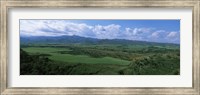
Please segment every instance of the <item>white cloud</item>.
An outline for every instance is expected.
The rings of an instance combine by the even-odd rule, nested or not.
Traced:
[[[153,32],[151,35],[152,38],[158,38],[159,37],[159,33],[157,32]]]
[[[96,38],[103,39],[113,39],[118,37],[120,31],[120,27],[122,26],[119,25],[112,24],[110,25],[105,26],[97,25],[95,26],[92,31],[93,31],[94,35],[95,33]]]
[[[177,32],[171,32],[166,36],[169,38],[173,38],[177,36]]]
[[[167,31],[162,30],[158,30],[154,32],[152,32],[150,37],[154,39],[160,38],[164,38],[166,35]]]
[[[92,26],[85,23],[78,23],[70,22],[66,20],[20,20],[20,35],[23,36],[57,36],[68,35],[70,36],[75,35],[84,37],[88,37],[102,39],[119,39],[138,40],[147,41],[162,42],[166,42],[179,43],[180,39],[180,32],[170,31],[161,30],[157,30],[154,28],[142,27],[138,28],[124,27],[123,28],[119,25],[114,24],[106,25],[96,25]]]

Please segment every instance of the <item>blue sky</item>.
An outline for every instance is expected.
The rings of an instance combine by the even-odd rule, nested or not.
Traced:
[[[107,26],[105,25],[115,24],[120,25],[123,29],[127,27],[137,28],[138,27],[150,27],[162,30],[171,31],[179,31],[180,29],[180,20],[74,20],[74,22],[81,23],[86,23],[90,25],[98,25],[96,24]]]
[[[20,20],[20,36],[61,36],[65,35],[72,36],[74,35],[78,36],[94,38],[103,39],[120,39],[135,40],[148,41],[152,42],[173,43],[180,43],[180,20]]]

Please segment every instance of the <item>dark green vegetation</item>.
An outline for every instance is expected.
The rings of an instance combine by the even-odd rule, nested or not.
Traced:
[[[51,37],[46,38],[44,37],[29,37],[20,39],[21,44],[20,55],[20,74],[23,75],[178,75],[180,74],[179,70],[180,66],[180,48],[178,44],[158,43],[137,41],[121,40],[117,39],[113,40],[103,40],[88,38],[86,38],[75,36],[70,37],[66,36],[61,37]]]

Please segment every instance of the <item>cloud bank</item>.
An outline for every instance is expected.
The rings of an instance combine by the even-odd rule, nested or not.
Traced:
[[[154,42],[173,43],[180,43],[180,32],[178,31],[173,31],[157,30],[156,28],[142,27],[137,27],[139,28],[133,27],[121,27],[121,25],[114,24],[106,25],[89,25],[85,23],[77,23],[64,20],[20,20],[20,36],[62,36],[66,35],[71,36],[75,35],[78,36],[94,38],[103,39],[123,39],[132,40],[149,41]]]

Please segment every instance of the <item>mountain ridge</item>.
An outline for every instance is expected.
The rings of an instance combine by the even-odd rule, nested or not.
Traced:
[[[74,35],[73,36],[69,36],[63,35],[65,36],[20,36],[20,44],[73,44],[77,43],[82,44],[126,44],[124,45],[128,44],[143,45],[147,44],[150,45],[170,45],[177,46],[181,44],[171,43],[161,43],[157,42],[143,41],[135,40],[119,39],[101,39],[85,37],[78,36]]]

